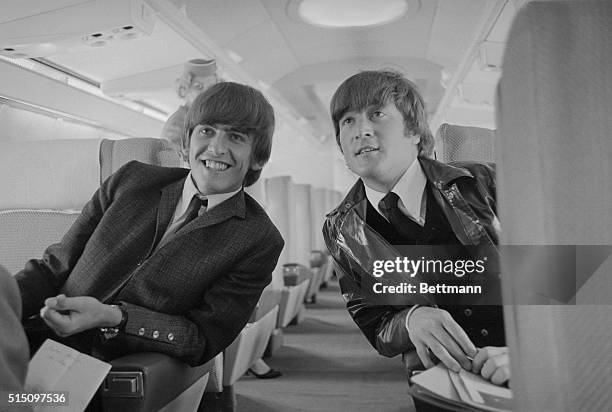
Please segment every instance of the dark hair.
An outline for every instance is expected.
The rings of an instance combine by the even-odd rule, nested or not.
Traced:
[[[191,135],[197,125],[206,124],[210,125],[221,124],[230,126],[242,133],[249,134],[253,138],[252,160],[263,165],[268,161],[270,157],[275,120],[273,108],[260,91],[246,85],[230,82],[221,82],[210,87],[196,98],[187,113],[182,140],[182,148],[183,154],[188,153]],[[262,171],[250,169],[246,174],[243,185],[250,186],[258,180]]]
[[[400,72],[382,70],[380,71],[364,71],[354,75],[343,82],[333,95],[330,105],[330,111],[335,131],[336,141],[340,147],[339,128],[339,121],[346,112],[351,111],[360,112],[371,106],[383,106],[393,101],[397,109],[403,114],[405,129],[412,134],[421,138],[418,144],[420,155],[431,156],[434,146],[434,139],[428,125],[424,101],[415,84],[407,79]]]

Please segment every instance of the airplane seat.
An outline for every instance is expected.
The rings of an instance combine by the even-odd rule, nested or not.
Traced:
[[[532,1],[519,11],[510,32],[503,62],[504,71],[498,89],[498,193],[503,245],[502,262],[502,283],[516,410],[597,411],[612,410],[610,359],[612,336],[612,260],[611,256],[612,234],[612,104],[612,46],[612,3],[605,1],[574,2],[552,1]],[[569,262],[570,273],[559,270],[559,262]],[[514,252],[520,249],[519,245],[528,245],[525,256]]]
[[[312,221],[313,219],[311,242],[311,252],[310,267],[320,272],[320,283],[318,289],[326,286],[328,280],[328,264],[327,251],[322,234],[322,228],[327,214],[331,209],[327,210],[327,195],[328,189],[324,188],[317,188],[312,190]]]
[[[458,160],[463,161],[495,162],[495,139],[496,131],[484,128],[453,125],[444,122],[438,129],[436,133],[436,141],[441,143],[441,159],[444,163]]]
[[[324,209],[324,192],[320,189],[310,187],[309,191],[310,209],[310,252],[307,266],[313,272],[313,277],[307,293],[307,301],[314,303],[316,302],[316,295],[323,283],[324,271],[324,251],[325,249],[321,229],[322,228],[326,212]]]
[[[248,323],[235,340],[225,349],[224,354],[221,409],[225,411],[234,411],[238,407],[234,390],[234,383],[243,376],[255,361],[263,357],[272,333],[276,326],[277,322],[281,292],[271,287],[266,287]]]
[[[127,162],[135,160],[145,163],[169,167],[180,167],[182,163],[180,156],[174,147],[163,139],[141,138],[131,138],[129,139],[114,140],[106,139],[102,140],[100,144],[100,180],[103,181]]]
[[[3,194],[0,198],[0,225],[2,229],[0,239],[0,262],[13,274],[22,269],[28,259],[41,256],[46,247],[58,241],[77,218],[81,208],[99,186],[100,182],[98,170],[100,140],[59,141],[30,141],[18,142],[14,141],[0,143],[0,184]],[[53,190],[40,190],[40,188],[53,188]]]
[[[295,257],[294,254],[295,246],[292,246],[296,229],[296,220],[295,205],[292,200],[295,194],[294,189],[294,185],[289,176],[277,176],[266,179],[266,186],[267,212],[285,240],[285,246],[281,253],[277,267],[273,275],[283,280],[284,270],[284,264],[293,261]],[[286,327],[298,314],[303,305],[303,299],[309,284],[309,280],[305,279],[300,284],[293,286],[283,286],[282,288],[277,325],[280,328]]]
[[[334,275],[334,266],[333,259],[326,247],[323,240],[322,247],[323,252],[325,255],[325,266],[323,278],[323,285],[327,285]],[[334,203],[335,195],[334,196],[335,191],[331,189],[323,189],[322,202],[324,209],[324,215],[323,219],[326,219],[326,215],[334,209],[339,203]],[[319,231],[322,237],[323,220],[320,227],[319,226]]]
[[[277,265],[272,277],[272,281],[264,290],[255,310],[253,314],[253,322],[262,312],[266,313],[276,305],[280,305],[281,296],[284,285],[282,274]],[[266,190],[266,179],[262,178],[244,190],[250,195],[268,212],[269,206]],[[281,328],[275,325],[268,340],[264,356],[272,356],[283,344],[283,336]]]
[[[322,270],[323,274],[322,285],[321,287],[327,287],[328,283],[332,278],[334,274],[333,258],[330,253],[326,250],[323,254],[323,259],[324,261]]]
[[[132,143],[128,141],[95,140],[58,140],[11,142],[0,143],[0,186],[4,194],[0,200],[0,260],[13,274],[22,268],[28,259],[40,257],[47,246],[58,241],[73,223],[83,206],[100,185],[104,170],[113,171],[128,159],[120,161],[113,159],[112,152],[121,152],[124,145]],[[182,362],[159,353],[139,353],[112,360],[113,368],[101,386],[104,409],[116,411],[195,410],[201,398],[208,376],[207,366],[192,368]],[[151,156],[150,147],[165,143],[155,139],[140,139],[134,147],[134,158],[159,164],[160,158]],[[176,166],[171,156],[163,156],[162,166]],[[110,152],[110,157],[103,152],[103,147],[115,147]]]
[[[320,271],[311,268],[310,262],[311,260],[312,240],[313,212],[312,186],[308,184],[295,184],[293,201],[296,215],[296,230],[291,233],[295,236],[295,240],[291,243],[295,246],[294,255],[295,259],[293,261],[303,266],[303,275],[309,279],[309,284],[303,299],[304,303],[316,301],[316,293],[320,284]],[[305,309],[303,306],[294,320],[296,324],[302,320]]]

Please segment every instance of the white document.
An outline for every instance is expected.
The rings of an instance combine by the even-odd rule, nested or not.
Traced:
[[[64,391],[68,392],[68,406],[46,405],[34,405],[34,411],[67,412],[79,412],[85,409],[111,368],[111,365],[52,340],[47,339],[32,358],[30,362],[25,385],[25,390],[29,392]]]
[[[440,362],[439,364],[412,377],[410,381],[444,398],[459,402],[461,400],[458,394],[449,378],[447,368]]]

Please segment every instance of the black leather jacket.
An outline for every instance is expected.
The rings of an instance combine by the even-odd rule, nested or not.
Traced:
[[[413,349],[405,325],[405,318],[410,307],[414,304],[434,304],[423,296],[415,295],[411,304],[401,306],[393,305],[374,305],[362,296],[362,277],[370,275],[373,259],[393,259],[398,251],[365,222],[367,203],[363,182],[359,179],[338,207],[328,214],[323,229],[323,233],[326,244],[335,261],[335,268],[340,280],[340,285],[349,313],[373,346],[383,355],[391,357]],[[472,162],[454,162],[445,164],[432,159],[419,157],[419,161],[426,178],[430,182],[435,200],[441,207],[455,235],[462,245],[469,246],[473,249],[486,248],[496,253],[499,234],[499,222],[496,216],[495,165]],[[476,346],[502,345],[504,340],[501,308],[497,306],[475,307],[456,306],[445,308],[466,331]]]

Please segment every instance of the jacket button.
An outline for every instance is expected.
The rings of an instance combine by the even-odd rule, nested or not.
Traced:
[[[159,330],[158,332],[157,330],[153,332],[152,336],[155,340],[156,339],[159,337]]]
[[[454,198],[454,194],[451,192],[449,193],[448,194],[448,199],[451,200]]]
[[[466,308],[464,311],[464,315],[468,317],[472,315],[472,310],[470,308]]]
[[[487,329],[481,329],[481,331],[480,332],[483,337],[489,336],[488,335],[489,333]]]
[[[167,337],[169,341],[173,341],[174,339],[174,335],[171,333],[170,332],[167,336]]]
[[[138,332],[139,337],[140,336],[143,336],[145,334],[145,330],[144,328],[140,328]]]

